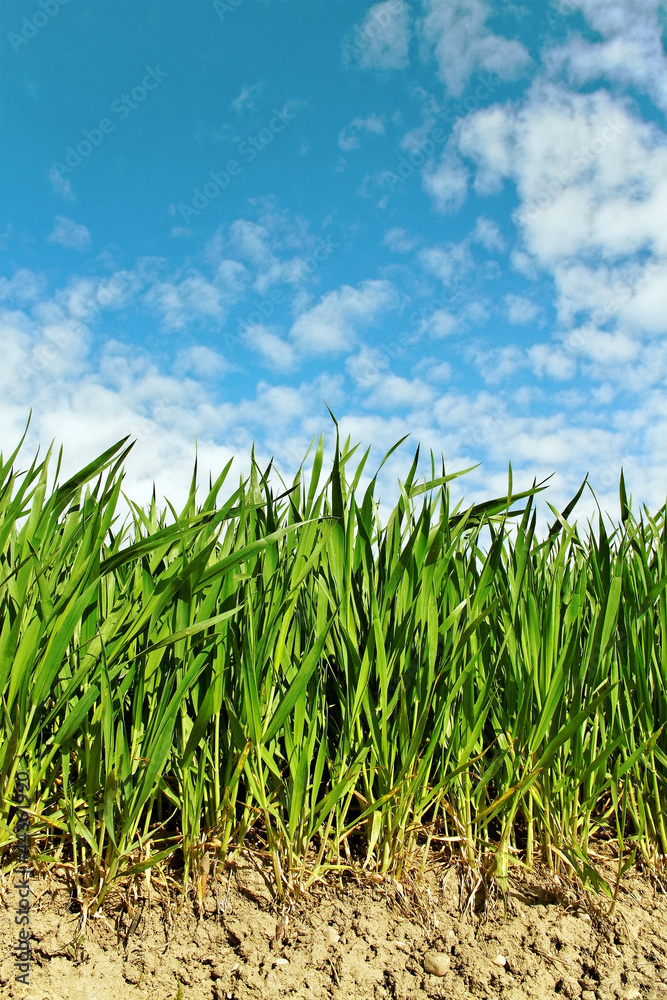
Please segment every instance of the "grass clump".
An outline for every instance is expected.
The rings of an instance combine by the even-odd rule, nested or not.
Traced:
[[[386,526],[381,526],[374,496],[377,473],[361,498],[358,489],[368,450],[351,477],[346,474],[355,449],[337,442],[332,471],[321,488],[324,436],[318,440],[309,483],[302,473],[277,498],[254,458],[251,476],[224,504],[217,501],[231,462],[197,505],[196,470],[184,510],[131,507],[129,522],[116,529],[127,438],[47,496],[48,456],[22,474],[14,471],[18,450],[0,467],[0,848],[9,864],[20,805],[14,793],[17,772],[29,775],[23,808],[29,809],[36,860],[67,869],[86,919],[122,879],[158,876],[165,862],[179,858],[184,893],[192,885],[201,899],[211,865],[252,844],[266,855],[278,901],[308,888],[332,870],[356,869],[404,883],[417,876],[435,850],[459,864],[470,905],[479,887],[507,889],[511,865],[541,865],[615,897],[621,876],[637,855],[654,868],[667,853],[664,801],[667,770],[667,565],[667,511],[633,517],[620,476],[621,523],[610,537],[600,513],[597,538],[567,522],[586,482],[540,542],[533,500],[543,485],[513,495],[511,473],[507,496],[452,512],[446,470],[422,484],[415,482],[419,448]],[[593,859],[603,846],[617,859],[617,886],[601,879]],[[520,518],[510,539],[508,518]]]

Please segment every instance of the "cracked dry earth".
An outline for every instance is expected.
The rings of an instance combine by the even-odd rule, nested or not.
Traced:
[[[202,916],[190,900],[173,918],[159,903],[136,902],[139,919],[132,922],[125,908],[109,906],[105,917],[90,920],[82,950],[75,956],[71,946],[78,923],[66,885],[55,878],[32,878],[32,962],[29,985],[16,984],[12,950],[18,935],[13,918],[19,898],[10,878],[3,880],[0,911],[0,996],[9,1000],[241,1000],[248,998],[349,998],[353,1000],[425,1000],[429,998],[502,998],[506,1000],[538,1000],[562,997],[580,1000],[667,1000],[667,897],[639,874],[624,879],[615,916],[605,929],[571,894],[554,895],[554,884],[532,877],[513,882],[512,911],[504,919],[502,904],[483,917],[460,913],[456,870],[432,870],[427,878],[433,904],[430,913],[407,910],[394,890],[354,882],[318,890],[293,908],[285,928],[258,871],[244,858],[236,867],[209,881]]]

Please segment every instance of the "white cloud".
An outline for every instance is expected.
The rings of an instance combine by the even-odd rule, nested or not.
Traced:
[[[368,392],[363,401],[364,407],[385,410],[419,407],[429,405],[435,397],[435,390],[419,378],[409,379],[395,375],[389,369],[389,362],[386,356],[381,350],[364,346],[357,354],[348,358],[346,362],[346,367],[358,390]]]
[[[54,300],[41,303],[35,307],[34,313],[44,322],[58,320],[66,314],[80,321],[85,322],[93,319],[99,310],[99,304],[97,300],[97,281],[93,278],[74,277],[70,279],[64,288],[57,291]]]
[[[279,436],[287,427],[296,421],[303,420],[314,405],[315,386],[303,386],[273,385],[261,380],[257,383],[255,399],[244,400],[235,413],[236,421],[248,420],[253,425],[269,429],[272,437],[276,432]]]
[[[663,221],[667,214],[667,139],[654,125],[638,121],[623,104],[602,90],[586,94],[572,94],[548,82],[535,81],[523,103],[477,111],[461,122],[458,136],[459,150],[478,165],[478,177],[513,180],[521,203],[513,216],[525,246],[513,255],[513,265],[528,274],[531,264],[553,276],[557,291],[556,302],[560,321],[571,324],[579,311],[604,310],[609,323],[627,315],[637,303],[641,291],[653,330],[666,330],[664,266],[667,255],[667,233]],[[629,276],[628,258],[638,253],[649,254],[642,264],[636,261]],[[617,289],[628,280],[631,290],[622,298]]]
[[[531,346],[527,352],[534,372],[539,376],[545,375],[557,380],[566,380],[573,377],[576,371],[576,362],[570,355],[550,344],[543,343]]]
[[[217,265],[214,280],[217,286],[224,290],[225,294],[229,297],[230,301],[236,300],[242,293],[247,286],[248,282],[248,272],[245,266],[241,262],[231,259],[223,259]]]
[[[230,106],[239,114],[249,111],[254,111],[257,107],[257,101],[263,90],[263,84],[257,83],[250,85],[244,85],[241,90],[238,96],[232,101]]]
[[[227,268],[228,273],[225,282],[230,288],[233,283],[238,293],[248,285],[260,296],[267,296],[272,288],[281,283],[293,286],[298,291],[304,288],[310,275],[338,246],[330,240],[325,241],[311,233],[306,220],[298,216],[294,219],[287,211],[277,211],[271,199],[256,199],[257,203],[262,202],[259,221],[240,219],[221,226],[205,246],[204,257],[210,264]],[[232,261],[229,254],[238,259]]]
[[[191,237],[194,235],[194,229],[183,226],[175,226],[170,230],[169,235],[169,239],[175,239]]]
[[[273,259],[270,234],[266,226],[244,219],[237,219],[229,225],[229,243],[241,258],[246,260],[255,265],[261,265]]]
[[[460,97],[472,75],[479,72],[495,73],[503,79],[515,79],[532,63],[528,52],[520,42],[494,34],[486,28],[486,21],[493,12],[491,5],[482,0],[424,0],[425,17],[420,23],[421,33],[428,48],[434,50],[440,79],[444,82],[451,95]]]
[[[354,121],[351,126],[347,126],[339,133],[338,142],[339,147],[343,152],[348,152],[359,148],[360,142],[357,132],[353,129]],[[342,166],[346,163],[343,159],[341,166]]]
[[[406,409],[413,410],[417,408],[430,406],[436,396],[435,390],[420,379],[407,379],[403,377],[388,373],[375,387],[364,403],[365,407],[382,411],[387,410]]]
[[[248,326],[244,331],[243,338],[250,348],[260,354],[270,366],[278,370],[285,371],[293,370],[296,365],[296,356],[293,346],[272,332],[265,326],[261,324]]]
[[[479,215],[476,221],[475,227],[471,235],[471,241],[480,243],[486,250],[490,252],[494,250],[501,252],[505,249],[505,241],[499,226],[496,221]]]
[[[553,75],[564,74],[569,82],[580,86],[588,82],[603,78],[636,87],[649,94],[657,106],[667,112],[667,61],[662,42],[662,27],[658,17],[662,0],[572,0],[564,9],[564,14],[580,9],[593,28],[604,37],[602,41],[589,42],[580,35],[571,35],[565,44],[551,45],[543,51],[542,58],[547,70]]]
[[[640,344],[626,333],[619,331],[611,333],[597,329],[593,324],[587,324],[565,334],[563,338],[564,346],[571,351],[600,365],[605,366],[609,365],[616,366],[633,361],[638,357],[640,350]]]
[[[548,85],[536,87],[519,110],[508,105],[474,113],[462,123],[459,144],[461,152],[479,162],[482,173],[489,171],[514,179],[522,204],[516,216],[528,235],[530,248],[544,264],[582,252],[606,252],[607,257],[631,253],[646,246],[645,228],[652,210],[651,195],[664,199],[667,146],[655,129],[635,121],[604,91],[588,94],[572,94]],[[651,240],[655,247],[667,247],[667,238],[657,226]],[[499,156],[499,136],[503,147]]]
[[[417,236],[410,237],[405,229],[398,227],[394,227],[386,232],[383,241],[384,245],[394,252],[405,254],[412,252],[418,246],[421,241],[421,237]]]
[[[80,373],[90,336],[88,327],[77,319],[68,315],[52,301],[40,310],[33,307],[33,317],[17,310],[13,313],[5,311],[0,316],[0,327],[2,331],[4,373],[7,379],[6,387],[9,400],[28,401],[34,396],[37,410],[45,386],[51,380]]]
[[[359,136],[364,133],[376,135],[384,135],[385,131],[384,119],[374,114],[370,114],[366,119],[357,117],[340,132],[338,140],[339,147],[342,151],[347,152],[359,148],[360,144],[360,140]]]
[[[64,247],[69,249],[82,250],[86,249],[91,246],[92,242],[89,231],[85,225],[79,224],[68,218],[58,215],[54,218],[56,223],[52,232],[48,237],[48,241],[60,243]]]
[[[422,374],[424,378],[431,382],[447,382],[452,379],[453,369],[451,363],[439,361],[439,359],[427,357],[423,359],[416,365],[414,370],[418,373]]]
[[[70,180],[63,177],[57,169],[52,167],[49,171],[48,175],[54,192],[66,200],[73,201],[75,200]]]
[[[128,304],[140,290],[144,282],[140,274],[125,270],[114,272],[110,277],[100,279],[97,285],[96,294],[97,301],[102,308],[117,309],[121,308]]]
[[[8,410],[22,405],[29,406],[25,368],[28,363],[32,344],[32,325],[22,311],[11,311],[2,309],[0,313],[0,340],[3,346],[3,363],[0,367],[0,426],[6,431],[8,423]],[[3,440],[3,455],[7,447]]]
[[[322,423],[326,412],[321,402],[322,394],[337,407],[341,401],[337,381],[319,379],[302,386],[272,386],[260,381],[253,395],[237,404],[214,400],[212,378],[225,373],[225,361],[215,352],[198,344],[177,354],[173,376],[163,372],[143,351],[109,340],[92,356],[89,329],[64,317],[60,323],[40,323],[22,311],[0,312],[0,335],[3,345],[3,364],[0,368],[0,428],[8,449],[20,438],[32,407],[33,417],[23,456],[54,439],[65,446],[61,481],[127,434],[138,440],[126,463],[125,492],[139,503],[148,502],[155,479],[160,497],[165,493],[177,506],[184,501],[191,477],[197,439],[201,482],[207,481],[209,469],[216,475],[234,455],[247,476],[253,434],[262,431],[257,458],[266,465],[272,451],[280,458],[290,457],[285,442],[291,429],[291,443],[308,441],[302,427],[308,414],[323,411],[317,422]],[[56,316],[57,308],[45,301],[43,312]],[[231,483],[225,496],[237,486]]]
[[[423,267],[438,277],[441,282],[446,285],[454,285],[470,274],[473,268],[473,260],[466,243],[449,243],[441,247],[434,247],[423,249],[418,256]]]
[[[43,296],[46,289],[46,280],[44,276],[36,273],[28,268],[21,268],[16,270],[11,279],[0,275],[0,300],[12,300],[20,304],[31,302],[36,300]]]
[[[413,155],[419,155],[424,149],[427,153],[433,145],[432,133],[439,122],[444,109],[436,99],[434,95],[427,92],[421,86],[414,84],[411,89],[411,97],[421,103],[420,112],[422,119],[422,123],[408,131],[401,140],[400,148]]]
[[[429,141],[433,147],[430,137],[430,133],[434,127],[435,121],[434,117],[425,121],[422,125],[414,127],[404,134],[400,142],[400,148],[412,156],[417,157],[421,155],[421,162],[428,153],[429,145]]]
[[[167,331],[175,331],[184,329],[194,320],[207,319],[220,322],[225,314],[225,310],[222,291],[198,272],[181,280],[161,281],[155,283],[145,294],[144,301],[160,315]]]
[[[364,345],[357,353],[348,357],[345,363],[346,368],[358,388],[370,390],[387,377],[389,370],[389,359],[381,350]]]
[[[515,142],[513,130],[509,127],[510,112],[506,106],[495,105],[491,107],[469,115],[456,124],[451,145],[457,144],[459,149],[464,155],[477,161],[477,171],[474,183],[476,193],[481,196],[497,193],[501,189],[505,178],[511,176],[515,158]],[[479,149],[483,149],[483,156],[478,155]]]
[[[489,317],[489,313],[485,304],[480,301],[474,300],[467,303],[463,309],[461,315],[462,319],[472,324],[482,324],[488,321]]]
[[[603,340],[587,340],[587,357],[577,344],[541,346],[525,352],[532,370],[566,378],[579,359],[594,366],[596,351],[603,360],[606,387],[589,399],[548,395],[561,412],[540,415],[532,406],[533,395],[517,391],[473,394],[427,384],[451,376],[448,363],[435,358],[428,370],[422,361],[416,378],[393,376],[381,350],[361,349],[347,367],[354,379],[364,375],[352,366],[365,358],[370,369],[362,392],[346,393],[342,378],[323,375],[296,386],[260,382],[236,404],[225,398],[225,385],[216,399],[212,368],[222,374],[220,356],[201,347],[178,355],[172,375],[135,347],[109,342],[92,352],[91,329],[66,313],[70,304],[81,311],[86,300],[95,298],[99,280],[73,279],[74,296],[65,288],[38,308],[0,312],[3,364],[0,368],[0,427],[8,448],[21,436],[31,404],[34,417],[24,455],[30,455],[37,443],[65,442],[65,462],[62,479],[128,433],[139,439],[127,463],[126,493],[139,502],[148,502],[155,479],[159,496],[166,494],[178,508],[184,500],[191,477],[197,438],[201,483],[235,457],[246,475],[252,439],[258,440],[258,459],[264,467],[272,454],[286,479],[295,473],[310,439],[330,426],[321,398],[327,399],[340,421],[341,433],[373,448],[369,470],[397,439],[410,431],[410,441],[388,462],[377,483],[387,513],[397,498],[396,476],[404,477],[417,442],[421,442],[422,468],[427,472],[429,448],[445,456],[450,472],[485,460],[484,466],[453,484],[453,502],[465,495],[465,505],[504,493],[507,485],[507,461],[512,460],[516,490],[557,469],[546,496],[560,510],[572,496],[587,470],[603,506],[617,514],[618,473],[623,463],[629,488],[654,510],[665,502],[667,412],[662,381],[667,373],[667,345],[654,343],[633,359],[606,365],[607,347]],[[613,385],[629,373],[641,395],[642,407],[607,410],[605,400],[613,400]],[[540,499],[539,531],[553,519]],[[586,498],[576,510],[582,519],[595,508]],[[614,338],[616,357],[629,356],[621,338]],[[238,470],[230,479],[230,493],[237,483]],[[327,462],[334,436],[328,431]],[[510,353],[493,361],[509,364]],[[659,380],[640,382],[643,373]],[[359,415],[368,406],[379,412]]]
[[[530,280],[538,280],[539,274],[534,258],[522,250],[515,249],[511,252],[510,257],[511,267]]]
[[[477,300],[469,300],[460,310],[458,315],[450,309],[440,305],[426,316],[422,318],[416,330],[416,337],[427,337],[431,339],[442,339],[450,337],[454,334],[463,334],[469,327],[486,323],[489,318],[489,313],[484,303]]]
[[[430,195],[438,212],[451,213],[458,211],[466,201],[468,186],[469,172],[463,162],[448,145],[443,152],[439,163],[429,162],[422,172],[422,182],[424,190]]]
[[[355,64],[364,69],[391,70],[405,68],[408,64],[408,53],[410,37],[410,13],[408,5],[404,0],[384,0],[370,8],[363,22],[355,27],[348,38],[343,42],[342,52],[345,65]]]
[[[266,295],[272,286],[278,283],[284,283],[294,285],[301,285],[309,272],[309,266],[307,260],[300,255],[286,260],[272,262],[255,280],[253,287],[260,295]]]
[[[357,326],[371,323],[395,303],[396,295],[391,283],[385,280],[366,280],[356,288],[346,285],[339,290],[326,293],[316,305],[298,317],[290,331],[290,338],[299,349],[315,354],[338,353],[348,352],[354,349],[357,339]]]
[[[541,312],[540,307],[528,299],[524,297],[508,293],[505,297],[505,304],[509,321],[513,324],[522,324],[530,322]]]
[[[460,329],[460,321],[458,317],[446,310],[442,309],[438,309],[422,320],[416,333],[420,336],[424,335],[438,339],[449,337]]]
[[[470,353],[471,359],[488,385],[498,383],[514,374],[519,370],[527,366],[527,361],[523,350],[516,345],[509,344],[499,348],[483,349],[475,348]]]
[[[184,374],[189,373],[205,380],[218,378],[225,375],[230,367],[227,361],[217,352],[203,345],[194,345],[178,352],[174,368],[175,374]]]

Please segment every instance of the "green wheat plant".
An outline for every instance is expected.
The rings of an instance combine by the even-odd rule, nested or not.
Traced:
[[[123,884],[169,865],[181,871],[181,903],[194,888],[201,902],[212,855],[224,863],[245,849],[264,859],[278,902],[306,890],[329,873],[353,870],[402,884],[416,877],[436,854],[460,865],[470,890],[495,884],[506,894],[513,867],[538,864],[617,898],[594,864],[603,846],[616,860],[619,880],[637,855],[654,868],[667,854],[665,805],[667,768],[667,510],[634,517],[620,473],[621,522],[610,535],[601,513],[584,538],[570,518],[587,482],[538,540],[534,502],[544,483],[513,493],[511,465],[507,495],[465,508],[451,506],[450,482],[465,473],[436,469],[418,482],[418,449],[385,525],[375,495],[379,470],[404,439],[391,448],[365,490],[359,488],[369,450],[352,470],[356,447],[340,442],[337,425],[332,472],[324,479],[324,435],[313,441],[293,481],[274,494],[272,463],[262,472],[252,451],[250,477],[221,501],[231,462],[198,500],[196,464],[184,509],[141,507],[122,492],[123,469],[131,444],[125,438],[59,487],[60,453],[50,488],[51,452],[22,471],[16,467],[23,440],[0,468],[0,852],[10,866],[18,812],[14,791],[16,771],[28,771],[34,858],[67,870],[87,919]],[[304,466],[315,444],[309,476]]]

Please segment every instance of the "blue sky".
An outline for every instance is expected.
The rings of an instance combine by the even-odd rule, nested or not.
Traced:
[[[127,493],[145,503],[153,486],[177,503],[189,484],[196,442],[201,472],[218,471],[234,455],[238,475],[247,469],[251,445],[291,478],[314,435],[334,436],[326,401],[353,442],[371,446],[370,474],[396,440],[411,435],[382,470],[379,493],[389,506],[420,442],[426,473],[431,449],[450,472],[483,463],[454,487],[470,501],[506,491],[508,462],[520,488],[554,473],[546,499],[562,508],[587,474],[603,508],[616,517],[621,465],[635,506],[662,507],[667,493],[667,192],[665,0],[563,0],[542,4],[449,0],[74,0],[2,0],[0,29],[2,93],[0,207],[0,443],[5,455],[14,447],[33,408],[26,451],[62,442],[68,469],[82,464],[127,433],[137,440],[128,468]],[[589,494],[579,504],[582,515],[595,509]]]

